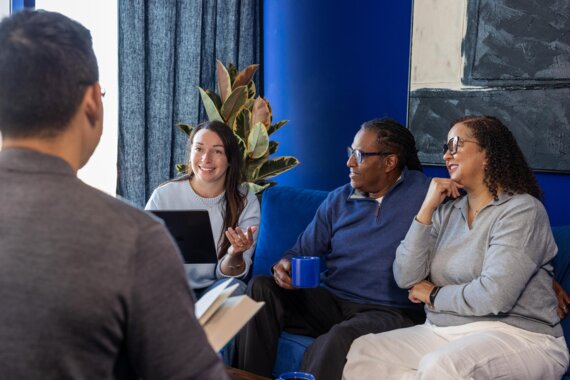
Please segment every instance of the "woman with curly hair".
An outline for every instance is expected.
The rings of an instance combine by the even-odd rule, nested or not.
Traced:
[[[409,288],[409,299],[415,303],[424,303],[427,317],[426,324],[379,334],[362,336],[352,344],[344,371],[344,379],[368,378],[393,379],[560,379],[568,366],[569,355],[557,313],[557,301],[552,286],[552,267],[550,263],[557,251],[546,212],[540,200],[541,192],[512,133],[494,116],[467,116],[454,122],[448,134],[448,143],[444,145],[444,159],[451,178],[434,178],[422,206],[405,238],[398,248],[394,265],[395,278],[400,288]],[[443,204],[447,197],[456,199]]]

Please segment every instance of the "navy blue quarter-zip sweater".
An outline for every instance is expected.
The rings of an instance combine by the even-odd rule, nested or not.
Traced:
[[[392,267],[397,247],[406,234],[425,197],[430,181],[422,172],[404,169],[400,178],[383,198],[381,205],[374,199],[355,190],[348,184],[334,190],[326,198],[318,209],[314,218],[298,239],[294,247],[285,253],[285,257],[296,255],[325,257],[327,270],[324,285],[334,294],[340,298],[359,303],[409,308],[414,306],[408,299],[408,292],[397,287],[394,277]]]

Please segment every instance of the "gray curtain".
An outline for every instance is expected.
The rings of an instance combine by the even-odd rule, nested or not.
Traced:
[[[119,133],[117,194],[139,206],[144,206],[153,189],[176,174],[175,164],[185,162],[186,136],[174,126],[181,122],[193,124],[206,120],[206,116],[200,101],[197,86],[216,90],[215,69],[216,57],[226,65],[233,62],[240,69],[250,64],[260,63],[260,23],[259,0],[119,0]]]

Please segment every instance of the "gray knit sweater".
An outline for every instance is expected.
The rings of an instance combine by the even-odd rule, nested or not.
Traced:
[[[478,212],[470,229],[467,222],[467,196],[442,205],[434,213],[431,225],[424,225],[415,220],[397,251],[394,267],[395,279],[400,287],[408,288],[427,277],[436,285],[441,287],[433,306],[425,308],[428,320],[437,326],[454,326],[482,320],[496,320],[534,332],[562,336],[562,331],[557,314],[557,302],[552,286],[552,267],[550,263],[557,251],[545,209],[538,200],[526,193],[512,196],[504,194]]]

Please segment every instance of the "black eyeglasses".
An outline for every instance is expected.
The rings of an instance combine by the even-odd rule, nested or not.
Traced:
[[[443,144],[443,155],[444,153],[444,156],[449,149],[449,152],[452,156],[456,154],[458,149],[460,145],[460,143],[471,142],[469,143],[474,143],[480,145],[480,143],[476,141],[470,140],[466,140],[458,136],[455,136],[450,139],[449,140],[447,144]]]
[[[389,155],[393,153],[388,152],[364,152],[360,150],[356,149],[354,149],[351,147],[347,147],[347,155],[349,160],[352,157],[354,157],[358,165],[361,165],[365,157],[370,156],[376,156]]]

